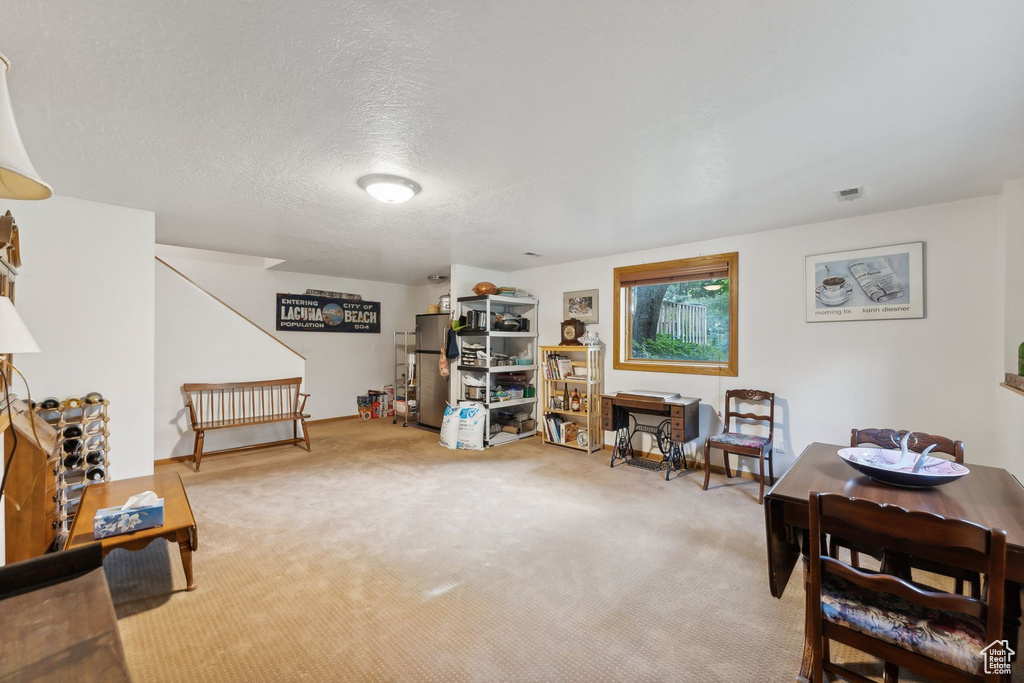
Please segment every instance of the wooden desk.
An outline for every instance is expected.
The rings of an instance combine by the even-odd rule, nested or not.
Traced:
[[[93,520],[98,509],[123,505],[129,497],[147,490],[153,491],[164,500],[164,522],[162,526],[106,538],[99,540],[104,557],[116,547],[134,551],[140,550],[159,538],[178,543],[187,584],[187,591],[195,590],[197,586],[193,578],[192,554],[198,547],[196,523],[179,475],[175,473],[159,473],[153,475],[89,485],[83,495],[65,547],[69,549],[97,542],[93,537]]]
[[[682,396],[678,394],[640,390],[602,394],[601,399],[602,427],[605,431],[617,431],[611,464],[613,468],[619,459],[629,464],[659,471],[664,468],[668,480],[672,470],[688,466],[682,448],[684,442],[699,437],[698,411],[700,399]],[[663,456],[661,462],[636,456],[632,444],[632,437],[638,432],[652,433]],[[658,426],[640,425],[634,414],[646,414],[666,417]]]
[[[968,463],[970,474],[944,486],[926,489],[904,489],[878,483],[852,469],[838,457],[838,450],[844,446],[814,443],[807,447],[791,468],[766,495],[764,501],[770,590],[774,597],[781,598],[801,554],[801,543],[806,543],[806,531],[809,526],[809,496],[810,492],[835,493],[966,520],[991,528],[1003,528],[1007,535],[1006,636],[1016,646],[1020,612],[1020,584],[1024,582],[1024,488],[1007,470]],[[811,655],[810,641],[806,639],[801,675],[809,680]],[[804,557],[805,584],[807,568]]]

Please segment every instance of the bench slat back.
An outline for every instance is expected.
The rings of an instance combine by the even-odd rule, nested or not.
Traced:
[[[257,419],[274,416],[291,415],[298,412],[300,395],[301,378],[289,378],[272,380],[220,383],[185,383],[182,388],[186,395],[186,406],[190,401],[198,424],[207,424],[215,421]]]

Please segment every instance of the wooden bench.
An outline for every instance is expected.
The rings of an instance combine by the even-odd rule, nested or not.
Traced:
[[[293,423],[293,437],[289,439],[267,442],[208,452],[207,455],[227,453],[280,445],[304,443],[307,451],[311,451],[306,422],[309,415],[303,412],[306,401],[309,395],[300,391],[301,378],[225,383],[187,383],[182,386],[192,428],[195,432],[194,457],[195,467],[198,472],[203,454],[205,431],[289,421]],[[298,436],[298,426],[301,422],[302,436]]]

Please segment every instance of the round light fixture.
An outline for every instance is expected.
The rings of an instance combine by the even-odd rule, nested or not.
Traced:
[[[384,174],[372,174],[359,178],[357,184],[374,198],[382,202],[395,204],[407,201],[420,192],[421,188],[416,182],[399,176]]]

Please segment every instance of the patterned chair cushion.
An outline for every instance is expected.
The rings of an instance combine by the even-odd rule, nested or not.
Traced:
[[[892,595],[867,590],[834,575],[825,574],[822,578],[822,607],[824,619],[831,622],[971,673],[980,674],[982,670],[981,649],[986,646],[984,624],[979,620],[958,613],[924,608]]]
[[[756,449],[763,447],[769,440],[765,437],[761,437],[743,434],[726,432],[725,433],[710,437],[711,444],[716,445],[737,446]]]

